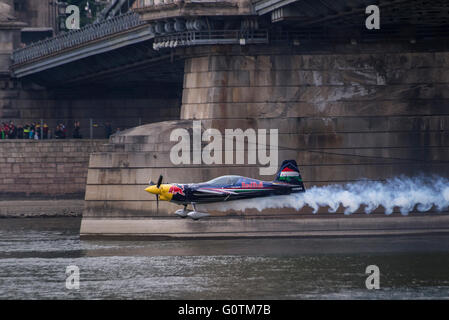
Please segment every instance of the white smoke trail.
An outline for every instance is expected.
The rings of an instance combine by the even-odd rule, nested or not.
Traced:
[[[388,215],[393,213],[394,208],[398,208],[401,213],[405,215],[414,210],[421,212],[428,211],[433,208],[438,211],[449,209],[449,180],[438,176],[431,177],[401,177],[389,179],[384,182],[368,181],[363,181],[341,185],[331,185],[320,187],[312,187],[305,192],[282,196],[277,196],[225,202],[203,205],[199,205],[198,209],[222,211],[234,210],[241,211],[252,208],[260,211],[270,208],[292,208],[299,210],[307,206],[311,207],[315,214],[320,207],[329,207],[329,212],[336,212],[340,206],[344,208],[344,214],[351,214],[364,205],[364,213],[370,213],[380,207],[384,207],[384,212]]]

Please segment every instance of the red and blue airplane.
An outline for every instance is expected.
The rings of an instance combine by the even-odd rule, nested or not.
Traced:
[[[209,181],[200,183],[182,184],[175,183],[171,184],[162,184],[163,176],[160,176],[157,183],[150,182],[150,186],[144,190],[156,195],[157,205],[159,200],[169,201],[184,206],[184,209],[177,210],[175,214],[183,218],[188,217],[197,220],[203,217],[209,216],[209,214],[196,211],[196,205],[199,204],[248,199],[259,197],[264,197],[278,195],[287,195],[292,193],[305,192],[305,188],[296,162],[295,160],[284,160],[277,173],[274,181],[268,182],[236,175],[232,175],[222,176]],[[191,204],[194,210],[189,212],[187,209],[187,204]]]

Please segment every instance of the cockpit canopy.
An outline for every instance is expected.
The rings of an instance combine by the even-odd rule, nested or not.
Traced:
[[[242,177],[241,176],[231,175],[227,175],[229,176],[224,176],[218,177],[205,183],[205,184],[217,186],[226,185],[233,185],[237,183]]]

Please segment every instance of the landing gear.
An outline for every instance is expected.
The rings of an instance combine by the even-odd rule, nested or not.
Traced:
[[[192,205],[193,209],[195,210],[190,212],[186,215],[195,221],[208,216],[210,215],[207,213],[198,212],[194,203],[192,203]]]
[[[198,220],[204,217],[206,217],[210,215],[207,213],[198,212],[194,203],[192,203],[193,211],[190,211],[190,213],[187,209],[187,205],[184,205],[184,208],[176,211],[175,214],[182,218],[184,218],[188,217],[194,220]]]
[[[195,211],[193,211],[188,213],[188,217],[189,217],[196,221],[197,220],[198,220],[205,217],[210,216],[210,214],[206,213],[199,212]]]
[[[186,218],[188,215],[187,204],[186,206],[185,204],[183,209],[179,209],[174,213],[177,215],[182,218]]]

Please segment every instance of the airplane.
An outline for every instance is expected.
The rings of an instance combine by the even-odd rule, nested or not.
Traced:
[[[181,184],[177,183],[167,184],[162,184],[163,176],[161,175],[156,184],[150,181],[150,185],[144,190],[150,193],[156,195],[157,207],[157,211],[159,206],[159,200],[168,201],[185,206],[174,213],[182,218],[190,217],[194,220],[209,216],[210,214],[196,211],[196,205],[200,204],[249,199],[260,197],[265,197],[277,195],[287,195],[292,193],[305,192],[305,188],[296,162],[295,160],[284,160],[281,165],[277,173],[274,181],[269,182],[241,176],[231,175],[221,176],[209,181],[200,183]],[[189,212],[186,207],[191,204],[194,210]]]

